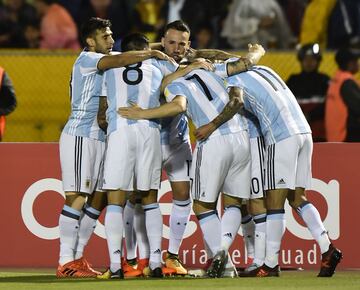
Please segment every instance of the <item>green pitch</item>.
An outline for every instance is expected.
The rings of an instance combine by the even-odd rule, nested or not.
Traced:
[[[117,290],[121,289],[126,290],[137,289],[150,290],[173,289],[177,290],[188,289],[186,290],[195,289],[217,290],[224,289],[228,290],[237,289],[245,289],[249,290],[256,289],[287,289],[328,290],[333,289],[340,290],[353,289],[360,290],[360,271],[344,271],[338,272],[331,278],[316,278],[316,272],[310,271],[288,271],[282,272],[280,278],[225,278],[219,279],[197,278],[180,278],[176,277],[172,278],[156,279],[138,279],[115,281],[111,280],[107,281],[102,281],[90,279],[57,279],[52,272],[45,270],[4,271],[0,269],[0,290],[38,290],[42,289],[47,290],[67,289],[75,290],[79,289],[84,290]]]

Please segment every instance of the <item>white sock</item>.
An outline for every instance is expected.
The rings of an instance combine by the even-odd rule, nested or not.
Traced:
[[[139,252],[139,259],[148,259],[150,255],[150,248],[146,230],[145,218],[145,214],[141,204],[137,203],[135,206],[134,221],[134,229]]]
[[[209,211],[201,214],[197,216],[203,235],[204,240],[208,247],[211,252],[211,256],[213,257],[220,249],[221,245],[221,223],[217,214],[216,211]]]
[[[115,272],[121,268],[122,245],[123,231],[123,208],[118,205],[108,205],[107,208],[105,218],[105,229],[110,260],[110,268],[111,272]]]
[[[221,219],[221,249],[226,251],[225,252],[227,253],[235,238],[238,231],[240,227],[241,221],[241,213],[240,208],[239,208],[235,206],[226,207],[224,213]]]
[[[252,258],[254,258],[255,249],[254,240],[255,224],[251,216],[247,215],[248,216],[242,217],[241,224],[243,234],[243,238],[246,250],[247,256],[247,257]]]
[[[263,264],[265,259],[266,245],[266,214],[260,214],[253,217],[253,218],[255,225],[255,229],[254,246],[255,250],[254,257],[254,261],[257,265],[261,265]]]
[[[325,253],[328,250],[331,243],[328,236],[327,232],[323,224],[319,213],[317,209],[309,202],[305,202],[299,206],[297,210],[299,214],[302,218],[313,237],[317,242],[320,248],[321,254]]]
[[[83,251],[95,229],[97,221],[101,212],[96,209],[92,207],[88,206],[83,209],[83,215],[80,221],[78,236],[78,239],[75,252],[75,259],[79,259],[83,257]]]
[[[60,243],[59,265],[63,265],[69,262],[74,261],[74,253],[79,231],[79,221],[81,212],[66,205],[65,204],[59,218]]]
[[[134,214],[135,210],[134,206],[131,202],[127,201],[127,202],[124,209],[124,223],[125,239],[127,259],[129,260],[133,259],[137,257],[136,252],[136,238],[134,228]]]
[[[152,270],[158,267],[161,267],[161,253],[162,231],[163,224],[161,212],[158,203],[151,203],[153,204],[144,205],[143,208],[145,212],[145,216],[146,230],[149,242],[150,248],[150,252],[149,265]]]
[[[173,254],[178,254],[178,253],[183,237],[189,218],[191,209],[191,201],[190,199],[183,201],[173,200],[172,212],[171,212],[169,224],[170,224],[170,235],[169,242],[168,251]]]
[[[265,264],[272,268],[279,264],[279,256],[281,244],[281,240],[283,235],[285,231],[285,212],[282,208],[282,210],[271,210],[267,212],[266,231],[266,251]]]

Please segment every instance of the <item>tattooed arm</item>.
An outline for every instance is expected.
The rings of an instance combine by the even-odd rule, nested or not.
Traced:
[[[200,141],[208,138],[216,129],[229,120],[243,107],[243,90],[237,87],[231,87],[229,94],[230,101],[226,105],[221,113],[214,119],[209,123],[200,127],[195,131],[195,135],[196,139]]]
[[[227,64],[227,72],[228,76],[231,76],[247,70],[252,66],[257,64],[260,59],[265,53],[265,51],[261,45],[255,44],[253,45],[249,44],[248,47],[249,47],[249,51],[245,57],[242,57],[235,61],[229,62]]]

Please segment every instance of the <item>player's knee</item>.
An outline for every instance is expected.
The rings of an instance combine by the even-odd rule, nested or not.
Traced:
[[[193,205],[193,210],[196,216],[198,216],[203,213],[206,212],[210,211],[214,211],[216,208],[216,204],[214,203],[207,203],[196,200],[194,200]]]
[[[86,199],[86,194],[80,193],[70,192],[66,192],[65,195],[65,204],[77,210],[81,210],[83,207],[85,203]]]
[[[227,195],[228,194],[223,194],[223,200],[224,208],[231,206],[235,206],[241,208],[242,202],[242,198],[235,197]]]
[[[254,216],[266,213],[266,206],[265,199],[263,198],[257,198],[259,199],[254,199],[250,200],[249,204],[250,212],[251,215]]]
[[[190,187],[189,182],[183,181],[179,182],[171,182],[171,184],[173,195],[173,199],[183,201],[189,199],[190,195],[189,193],[190,191]]]

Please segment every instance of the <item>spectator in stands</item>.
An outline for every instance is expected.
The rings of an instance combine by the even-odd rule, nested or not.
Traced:
[[[317,142],[325,141],[324,112],[325,114],[325,98],[329,84],[330,78],[329,76],[318,71],[322,58],[321,52],[318,44],[311,43],[300,48],[297,56],[301,66],[301,72],[297,74],[292,74],[287,81],[288,86],[294,94],[304,113],[311,127],[313,140]]]
[[[228,12],[221,35],[227,38],[228,43],[235,49],[246,48],[248,43],[259,43],[268,48],[289,48],[296,42],[292,35],[282,9],[276,0],[269,0],[265,1],[261,0],[233,0]]]
[[[339,0],[336,4],[332,12],[329,20],[328,31],[328,48],[337,49],[345,45],[355,47],[360,47],[360,1],[348,0]]]
[[[359,53],[347,48],[340,48],[334,57],[339,68],[335,75],[331,81],[327,94],[326,100],[325,121],[327,142],[360,142],[360,87],[358,82],[354,76],[359,70],[359,66],[358,59],[360,55]]]
[[[131,20],[128,13],[129,13],[128,9],[126,5],[126,1],[122,0],[91,0],[83,4],[80,10],[79,15],[77,22],[79,25],[85,22],[92,17],[97,17],[110,20],[112,24],[111,29],[113,33],[113,38],[116,42],[119,40],[128,33],[129,33],[131,25]]]
[[[58,4],[54,3],[54,0],[34,0],[33,3],[38,12],[38,13],[41,18],[40,31],[41,37],[40,44],[40,48],[49,49],[79,49],[80,47],[78,40],[78,33],[76,25],[68,11],[65,8]]]
[[[161,6],[159,0],[138,0],[133,13],[133,26],[132,30],[146,35],[150,42],[155,42],[158,38],[158,34],[164,23],[160,18],[160,14]]]
[[[13,85],[11,80],[8,75],[5,71],[4,68],[0,67],[0,142],[2,139],[4,134],[5,128],[5,116],[9,114],[14,111],[15,108],[17,103],[16,101],[16,97]]]
[[[321,49],[326,48],[327,44],[327,29],[328,25],[329,17],[335,5],[337,0],[311,0],[306,8],[301,26],[301,30],[299,38],[300,45],[304,45],[308,43],[319,43]]]
[[[26,48],[39,48],[40,46],[40,23],[37,19],[36,21],[30,22],[25,26],[24,31],[24,35],[26,43],[25,42]]]
[[[193,48],[198,49],[204,49],[215,48],[214,43],[214,33],[212,25],[208,23],[203,23],[199,25],[198,29],[195,33],[194,39],[191,43]]]
[[[290,26],[292,32],[298,39],[299,33],[300,35],[301,24],[305,11],[306,8],[308,4],[309,0],[278,0],[279,4],[281,5],[286,16],[288,22]]]
[[[0,3],[0,47],[7,47],[18,48],[27,47],[26,38],[24,34],[25,28],[29,23],[32,23],[38,19],[36,11],[34,7],[26,3],[25,0],[14,0],[10,1],[4,1],[3,7]]]
[[[197,31],[201,23],[207,22],[213,26],[213,19],[218,11],[216,9],[224,4],[217,3],[221,1],[211,0],[196,0],[198,1],[190,0],[165,0],[161,10],[161,17],[164,24],[165,25],[174,21],[178,20],[182,20],[187,23],[191,31]],[[226,2],[226,0],[220,2]]]

